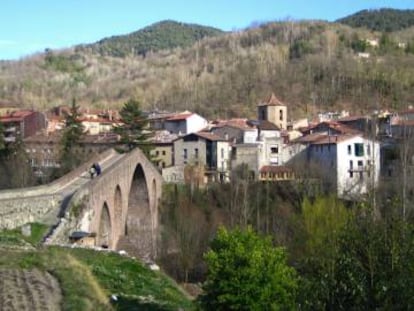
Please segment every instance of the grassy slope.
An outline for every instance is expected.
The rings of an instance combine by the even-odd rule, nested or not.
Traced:
[[[170,279],[161,273],[150,270],[135,260],[127,258],[111,252],[100,252],[84,249],[70,249],[58,247],[41,248],[29,250],[9,248],[13,245],[26,245],[18,231],[2,231],[0,235],[0,268],[37,269],[49,272],[59,280],[63,294],[63,310],[176,310],[180,308],[187,310],[193,309],[192,304]],[[32,245],[37,245],[41,239],[29,238]],[[110,296],[114,294],[119,298],[116,302],[110,300]],[[37,234],[37,229],[31,232]]]

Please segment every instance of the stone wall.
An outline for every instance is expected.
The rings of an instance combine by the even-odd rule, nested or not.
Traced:
[[[57,219],[57,215],[62,197],[59,195],[48,195],[44,196],[27,197],[15,199],[0,200],[0,229],[12,229],[23,225],[27,223],[36,222],[40,222],[52,225]]]

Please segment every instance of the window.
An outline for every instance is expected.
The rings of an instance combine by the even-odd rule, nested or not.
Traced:
[[[351,145],[348,145],[348,155],[351,155],[352,151],[351,150]]]
[[[371,145],[369,144],[367,144],[367,149],[366,149],[367,151],[367,155],[370,156],[371,154]]]
[[[284,118],[283,111],[281,108],[279,111],[279,115],[280,121],[283,121]]]
[[[221,148],[221,158],[224,158],[224,148]]]
[[[356,143],[354,144],[355,152],[355,156],[364,156],[364,145],[361,143]]]
[[[162,168],[165,168],[166,166],[165,162],[161,162],[162,166]]]
[[[272,147],[271,148],[271,153],[274,154],[278,154],[278,146],[277,145]]]
[[[156,156],[159,156],[159,152],[158,149],[155,153]]]
[[[360,160],[356,163],[358,164],[358,168],[362,168],[363,166],[363,162],[364,161]]]
[[[187,159],[188,155],[187,153],[187,149],[183,149],[184,155],[183,153],[183,158],[186,159]]]
[[[162,152],[162,155],[166,155],[166,151],[164,149]]]
[[[350,159],[349,164],[350,164],[349,175],[350,178],[353,178],[353,161],[351,160]]]
[[[194,149],[195,155],[196,160],[199,156],[199,149],[197,148]]]

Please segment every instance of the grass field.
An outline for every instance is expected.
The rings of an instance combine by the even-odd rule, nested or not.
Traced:
[[[55,310],[57,300],[62,310],[158,310],[194,310],[193,304],[173,281],[160,272],[152,271],[136,260],[111,252],[76,248],[46,247],[39,245],[44,227],[35,224],[32,228],[32,237],[23,237],[18,230],[0,232],[0,310],[7,310],[6,303],[17,305],[21,300],[38,301],[40,307],[36,309],[32,302],[30,310]],[[27,290],[20,291],[12,290],[2,290],[4,286],[8,287],[13,286],[18,287],[18,284],[25,284]],[[45,284],[50,293],[62,293],[49,295],[44,290],[39,290],[30,283]],[[5,284],[4,279],[15,281]],[[51,299],[60,295],[61,299]],[[110,299],[113,294],[116,298]],[[17,293],[13,298],[13,293]]]

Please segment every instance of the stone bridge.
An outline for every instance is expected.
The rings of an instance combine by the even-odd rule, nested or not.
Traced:
[[[14,228],[29,222],[38,222],[45,223],[53,227],[45,243],[50,244],[66,244],[70,235],[75,231],[81,231],[90,233],[96,246],[103,246],[112,249],[122,249],[138,257],[150,259],[156,257],[158,234],[158,204],[161,197],[162,183],[162,178],[158,171],[138,148],[126,154],[119,154],[113,150],[108,151],[51,184],[43,186],[9,191],[0,191],[0,228]],[[87,170],[94,161],[99,162],[102,168],[102,175],[91,179]]]

